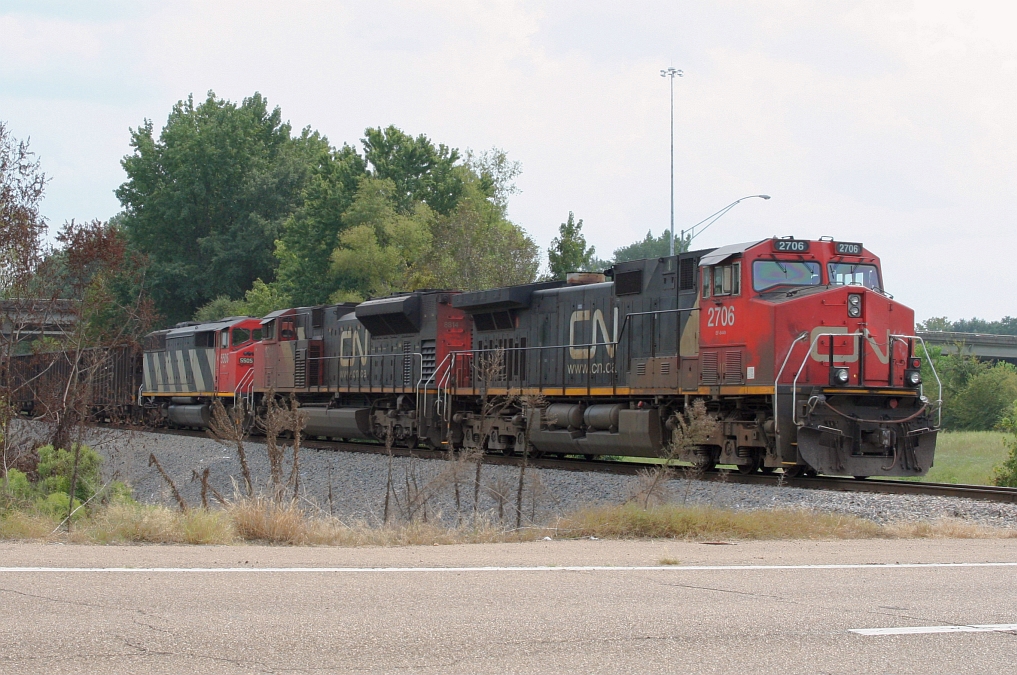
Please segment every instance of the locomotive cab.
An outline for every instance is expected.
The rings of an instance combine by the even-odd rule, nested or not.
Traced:
[[[706,386],[744,383],[745,394],[767,394],[773,409],[768,415],[772,439],[762,460],[763,466],[845,475],[922,475],[931,467],[938,422],[923,391],[915,342],[913,312],[884,291],[879,260],[859,243],[776,239],[714,250],[701,260],[700,351],[701,383]],[[741,464],[736,456],[725,459]]]

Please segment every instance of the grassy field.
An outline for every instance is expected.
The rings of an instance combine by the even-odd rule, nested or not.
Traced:
[[[986,432],[944,432],[939,434],[935,456],[934,465],[923,481],[945,483],[980,484],[989,485],[993,483],[993,468],[1004,461],[1009,454],[1003,442],[1005,433],[984,431]]]

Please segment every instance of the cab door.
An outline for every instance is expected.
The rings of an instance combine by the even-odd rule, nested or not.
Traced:
[[[216,391],[221,392],[228,391],[232,391],[233,385],[231,374],[230,331],[228,327],[219,332],[217,336],[217,362]]]

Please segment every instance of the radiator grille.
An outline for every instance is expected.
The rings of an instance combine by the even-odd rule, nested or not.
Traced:
[[[319,344],[313,344],[309,346],[308,353],[307,375],[308,381],[308,386],[316,387],[321,385],[321,364],[322,346]]]
[[[701,380],[704,385],[714,385],[718,384],[718,356],[717,352],[703,352],[701,358]]]
[[[408,386],[411,384],[413,360],[411,352],[412,346],[409,341],[404,341],[402,344],[403,360],[403,386]]]
[[[431,377],[434,372],[436,365],[436,344],[434,340],[422,340],[421,344],[422,362],[422,369],[421,376],[422,380],[426,380]]]
[[[306,387],[306,365],[307,349],[295,349],[294,354],[294,388],[302,388]]]
[[[741,350],[733,350],[725,352],[724,384],[735,384],[742,382],[742,354]]]

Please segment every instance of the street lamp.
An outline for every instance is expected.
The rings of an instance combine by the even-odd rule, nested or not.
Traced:
[[[689,241],[690,249],[692,240],[704,232],[715,222],[742,201],[753,198],[760,198],[766,200],[772,198],[768,195],[751,195],[739,199],[733,202],[722,209],[704,219],[687,230],[682,230],[681,235],[683,243],[686,232],[690,233]],[[695,232],[696,228],[705,223],[707,224],[699,231]]]
[[[671,166],[670,213],[670,242],[669,255],[673,256],[675,254],[674,243],[674,133],[674,109],[673,88],[675,76],[679,77],[683,77],[683,71],[672,67],[660,70],[661,77],[670,77],[670,144]]]

